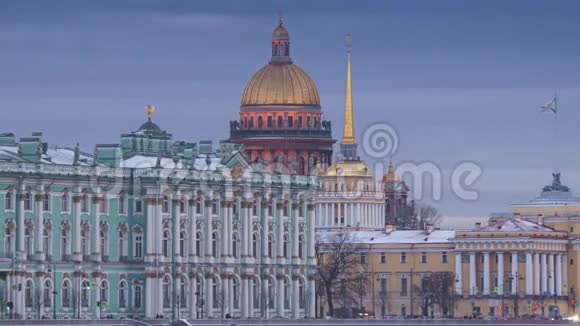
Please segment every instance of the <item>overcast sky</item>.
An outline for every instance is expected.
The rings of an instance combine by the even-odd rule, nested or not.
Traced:
[[[0,1],[0,132],[13,132],[22,137],[41,130],[51,145],[73,146],[77,142],[90,153],[95,143],[118,143],[120,134],[134,130],[145,120],[143,105],[150,103],[158,107],[154,120],[180,140],[227,139],[230,120],[237,117],[240,97],[247,79],[269,59],[271,32],[281,11],[291,36],[293,60],[308,72],[318,86],[325,116],[333,121],[335,138],[340,138],[344,97],[345,63],[344,34],[353,34],[353,84],[357,135],[374,121],[386,121],[396,128],[400,142],[394,163],[432,161],[443,169],[443,180],[449,180],[451,169],[461,161],[476,161],[485,171],[474,187],[481,192],[478,200],[469,202],[458,200],[447,190],[436,205],[445,216],[484,216],[497,211],[507,211],[512,203],[524,202],[538,195],[543,185],[550,183],[553,168],[561,169],[563,182],[580,193],[580,159],[578,125],[580,114],[580,2],[574,1],[206,1],[18,1]],[[557,92],[560,100],[557,133],[553,116],[539,113],[537,109]]]

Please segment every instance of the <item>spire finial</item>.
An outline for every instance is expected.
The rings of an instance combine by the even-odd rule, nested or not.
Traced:
[[[151,105],[146,105],[145,108],[145,112],[147,116],[147,117],[150,121],[155,111],[155,107]]]
[[[345,103],[344,120],[344,124],[343,137],[341,143],[345,145],[356,145],[356,140],[354,134],[354,124],[353,109],[352,92],[351,69],[351,54],[350,52],[352,37],[349,32],[345,37],[348,52],[347,53],[347,75],[346,86]],[[346,156],[352,156],[345,153],[342,153]]]

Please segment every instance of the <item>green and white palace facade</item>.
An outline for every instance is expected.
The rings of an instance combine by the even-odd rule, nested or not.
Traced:
[[[316,176],[271,173],[258,164],[249,164],[239,145],[222,142],[214,149],[211,142],[190,143],[176,140],[152,121],[153,108],[148,108],[148,120],[136,131],[122,135],[120,144],[98,144],[92,153],[83,152],[79,146],[68,148],[49,146],[38,132],[27,138],[17,138],[12,133],[0,134],[0,305],[3,316],[7,318],[153,318],[161,316],[168,318],[269,318],[278,317],[297,318],[314,317],[315,301],[314,196],[318,185]]]

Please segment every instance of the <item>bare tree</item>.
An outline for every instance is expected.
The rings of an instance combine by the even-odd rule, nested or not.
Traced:
[[[417,226],[421,229],[425,229],[427,225],[439,226],[441,220],[441,216],[437,208],[431,205],[427,204],[419,204],[415,206],[415,217],[417,221],[418,225]]]
[[[454,283],[454,275],[450,272],[433,272],[423,277],[420,291],[422,299],[423,316],[427,316],[430,308],[431,310],[431,317],[433,317],[433,311],[436,304],[439,308],[443,315],[449,315],[451,309],[453,304],[452,286]]]
[[[317,279],[320,283],[320,288],[324,290],[327,302],[329,315],[334,317],[335,311],[333,299],[335,295],[345,297],[346,293],[341,293],[340,289],[355,289],[360,286],[360,276],[364,271],[364,267],[360,261],[360,255],[350,233],[337,233],[327,236],[318,236],[315,247],[316,251],[318,264],[317,271]]]

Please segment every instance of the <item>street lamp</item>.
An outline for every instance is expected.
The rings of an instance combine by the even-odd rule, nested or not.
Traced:
[[[56,275],[56,264],[53,264],[53,269],[51,270],[50,266],[48,269],[48,273],[51,273],[52,275],[52,281],[53,289],[52,293],[53,297],[52,303],[53,313],[53,319],[56,319],[56,297],[57,293],[56,288],[56,279],[55,281]]]

